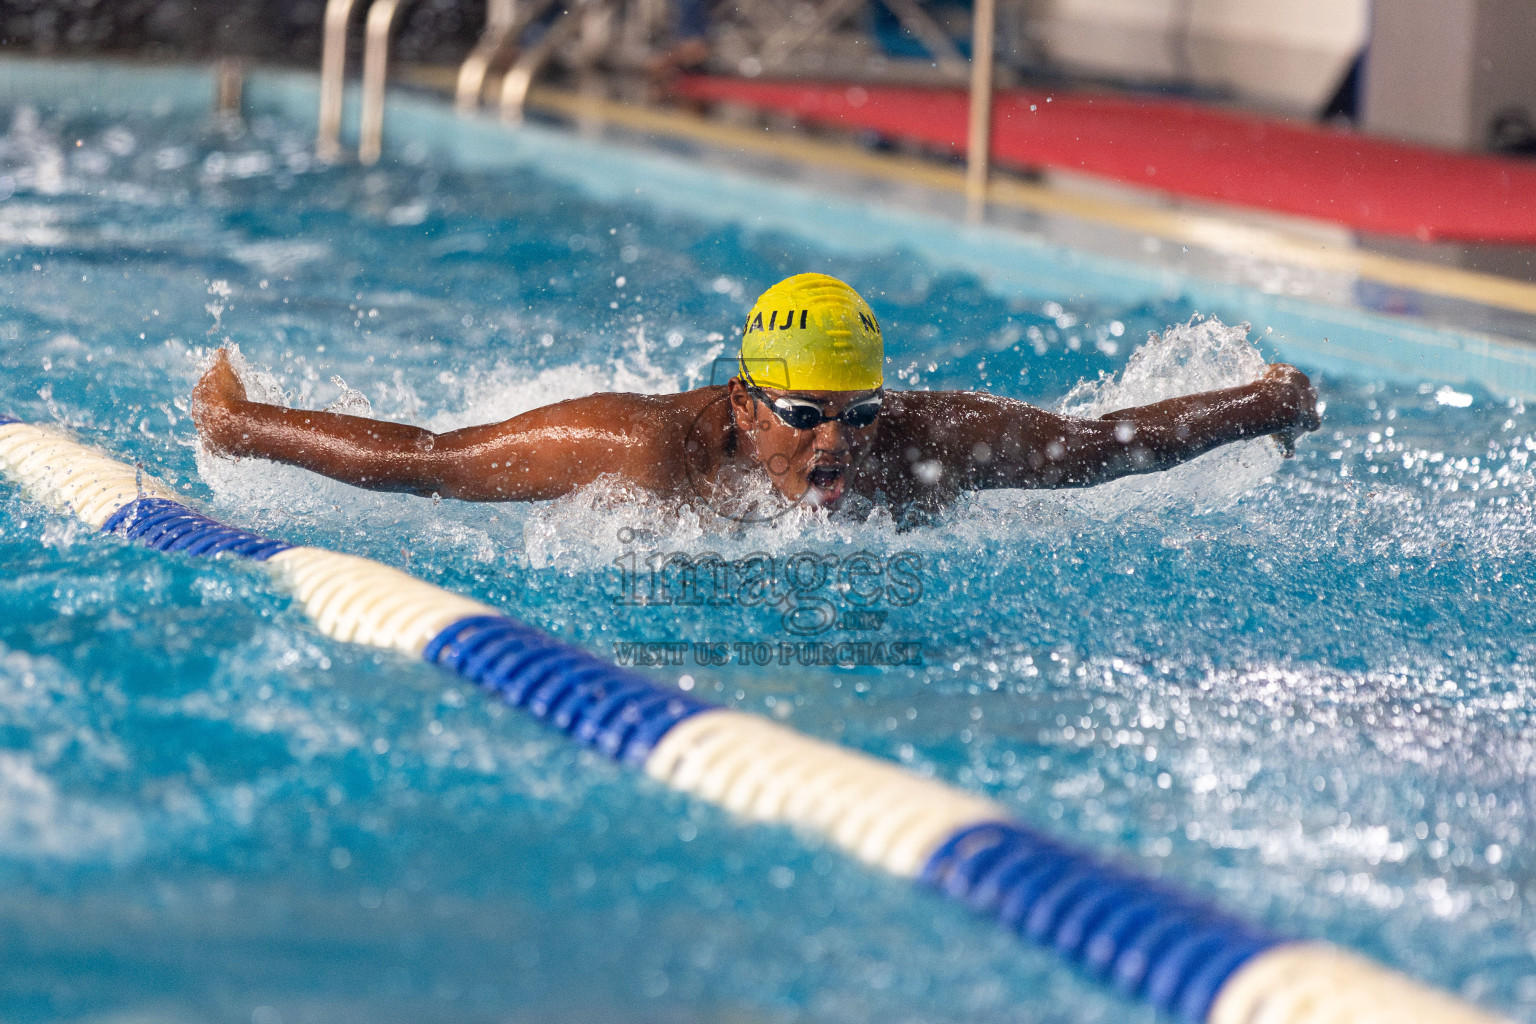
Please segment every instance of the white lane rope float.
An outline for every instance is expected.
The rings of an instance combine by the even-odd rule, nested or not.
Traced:
[[[181,503],[175,493],[143,473],[50,431],[0,415],[0,472],[42,504],[158,550],[202,557],[227,553],[265,564],[323,634],[338,640],[394,650],[440,665],[613,759],[638,767],[664,784],[725,808],[746,819],[812,830],[867,864],[922,882],[1061,956],[1092,977],[1190,1024],[1494,1024],[1502,1018],[1336,946],[1286,937],[1243,921],[1204,899],[1009,820],[1004,808],[987,799],[915,774],[884,760],[805,736],[768,719],[711,704],[594,657],[478,603],[371,560],[290,544],[216,522]]]

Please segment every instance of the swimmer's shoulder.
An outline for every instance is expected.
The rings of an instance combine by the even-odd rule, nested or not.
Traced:
[[[729,410],[728,389],[724,386],[711,386],[673,394],[610,393],[604,396],[611,420],[609,427],[623,435],[630,455],[628,475],[636,482],[663,493],[679,490],[693,474],[710,472],[724,452]]]
[[[724,386],[670,394],[648,394],[629,392],[599,392],[543,406],[480,430],[517,432],[529,429],[572,432],[590,438],[602,438],[631,455],[631,475],[655,475],[641,471],[643,465],[658,470],[682,449],[683,441],[721,419],[721,411],[727,404]]]
[[[714,432],[724,425],[729,407],[728,386],[712,385],[672,394],[628,396],[635,400],[637,411],[652,421],[652,428],[660,433],[673,438],[680,436]]]
[[[685,426],[724,402],[727,388],[721,386],[713,386],[680,393],[650,394],[630,392],[599,392],[551,404],[532,411],[574,425],[605,428],[632,435],[635,441],[664,435],[670,430]]]
[[[1022,400],[994,394],[983,390],[950,390],[946,391],[915,391],[887,392],[887,399],[898,398],[903,408],[929,422],[999,416],[1024,416],[1047,413],[1039,406]]]
[[[979,391],[891,391],[887,390],[882,411],[882,436],[889,435],[889,441],[910,444],[938,443],[953,435],[956,429],[977,416],[995,412],[1001,404],[1012,404],[1010,400]]]

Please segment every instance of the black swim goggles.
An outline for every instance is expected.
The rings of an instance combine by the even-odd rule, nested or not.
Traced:
[[[748,392],[768,407],[780,421],[793,429],[803,431],[812,430],[826,422],[836,421],[856,429],[868,427],[874,423],[880,413],[883,400],[883,389],[877,389],[874,394],[849,405],[835,416],[828,416],[819,404],[808,400],[771,396],[755,384],[745,383]]]

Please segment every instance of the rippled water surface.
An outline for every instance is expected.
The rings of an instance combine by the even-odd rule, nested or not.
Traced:
[[[885,326],[893,385],[976,387],[1087,413],[1250,378],[1275,351],[1263,334],[1204,319],[1175,286],[1101,287],[1089,268],[1072,294],[993,290],[971,275],[902,248],[830,249],[802,235],[704,218],[655,201],[595,199],[551,170],[459,171],[407,149],[380,171],[314,167],[307,134],[272,118],[239,123],[9,109],[0,121],[0,406],[138,462],[226,520],[385,561],[487,601],[604,656],[630,658],[638,641],[687,645],[656,676],[997,797],[1030,822],[1188,884],[1282,930],[1340,941],[1525,1020],[1536,1020],[1533,848],[1532,418],[1519,403],[1435,381],[1332,375],[1319,379],[1327,422],[1284,462],[1267,439],[1219,452],[1171,473],[1074,493],[992,492],[906,530],[878,511],[866,519],[793,515],[750,529],[599,488],[549,505],[494,507],[362,492],[284,467],[200,455],[187,414],[188,392],[211,345],[237,343],[260,393],[448,429],[600,389],[672,391],[708,382],[753,295],[783,275],[812,268],[841,274],[867,294]],[[1149,1018],[981,920],[781,829],[749,828],[585,754],[425,665],[321,639],[253,567],[159,555],[95,536],[0,485],[0,1004],[8,1021],[616,1020],[1114,1022]],[[729,591],[712,604],[642,602],[672,595],[677,565],[711,554],[728,564],[766,555],[780,576],[774,604]],[[922,664],[819,666],[815,641],[916,644]],[[858,619],[836,573],[866,556],[889,589]],[[822,568],[786,584],[786,565],[807,551]]]

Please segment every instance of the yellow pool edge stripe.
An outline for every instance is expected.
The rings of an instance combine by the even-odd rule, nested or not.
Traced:
[[[989,203],[1099,223],[1225,254],[1266,260],[1348,275],[1381,284],[1536,316],[1536,284],[1352,248],[1346,250],[1299,234],[1239,222],[1191,210],[1173,210],[1081,194],[1021,180],[995,173],[988,192]],[[817,165],[961,195],[965,192],[965,172],[920,159],[869,152],[851,145],[724,124],[697,115],[631,104],[544,87],[529,93],[529,108],[574,120],[595,120],[647,134],[686,139],[721,148],[741,150],[774,159]]]

